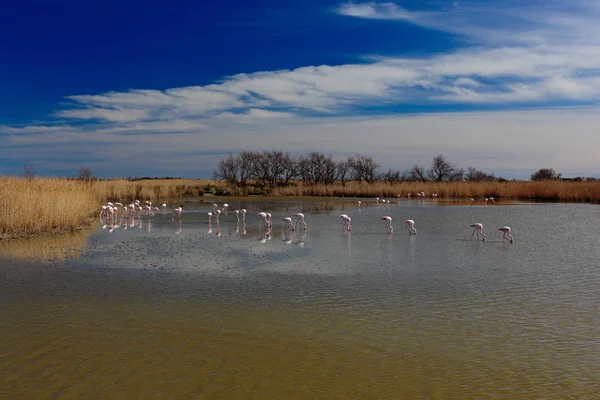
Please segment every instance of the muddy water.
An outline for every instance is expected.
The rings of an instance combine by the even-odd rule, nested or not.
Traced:
[[[231,212],[209,226],[205,214],[211,204],[186,202],[181,222],[164,215],[112,224],[102,221],[86,241],[64,239],[68,250],[61,251],[61,241],[42,243],[11,242],[0,245],[0,398],[70,399],[153,398],[596,398],[600,388],[600,328],[599,207],[582,205],[498,204],[494,206],[438,205],[420,200],[358,210],[353,201],[244,202],[233,206],[249,208],[247,224],[239,223]],[[280,218],[302,210],[306,216],[308,232],[287,233]],[[272,211],[274,226],[271,232],[260,227],[257,211]],[[474,222],[483,222],[488,241],[469,241]],[[511,225],[516,243],[506,243],[496,227]],[[352,217],[352,232],[342,231],[338,215],[342,212]],[[381,215],[393,216],[394,235],[386,234]],[[408,235],[401,221],[414,218],[418,235]]]

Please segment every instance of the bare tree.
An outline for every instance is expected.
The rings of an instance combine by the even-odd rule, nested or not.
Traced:
[[[260,154],[254,152],[246,151],[242,151],[237,158],[238,160],[239,178],[239,182],[242,186],[246,186],[249,179],[257,178],[257,167]]]
[[[464,180],[471,182],[489,182],[497,180],[493,173],[492,174],[488,174],[482,171],[477,170],[473,167],[468,167],[467,171],[464,175]]]
[[[377,171],[380,166],[378,163],[376,163],[372,157],[363,156],[357,153],[354,157],[350,157],[349,161],[352,172],[353,179],[360,181],[365,181],[369,183],[376,181]]]
[[[77,179],[81,181],[87,181],[91,180],[93,174],[91,169],[87,167],[80,167],[77,172]]]
[[[301,157],[299,161],[300,176],[305,181],[312,184],[323,183],[334,183],[337,178],[337,164],[331,155],[327,156],[319,152],[311,152],[305,157]]]
[[[287,185],[291,179],[297,178],[300,174],[300,170],[299,161],[298,157],[292,156],[288,153],[285,153],[282,160],[283,166],[283,171],[281,176],[284,185]]]
[[[400,182],[402,179],[402,174],[400,171],[396,170],[388,169],[388,171],[381,176],[381,180],[382,180],[389,183]]]
[[[531,180],[533,181],[550,180],[556,180],[560,179],[562,175],[561,173],[557,173],[554,169],[550,168],[542,168],[544,169],[540,169],[531,175]]]
[[[235,159],[231,153],[227,158],[222,159],[218,162],[217,167],[213,172],[214,179],[221,179],[226,181],[231,184],[236,184],[238,175],[238,161],[236,157]]]
[[[258,160],[257,167],[258,178],[265,184],[274,187],[277,183],[279,178],[281,177],[285,170],[284,157],[284,153],[280,151],[264,151]]]
[[[441,154],[433,158],[431,169],[426,173],[430,180],[440,182],[457,181],[462,179],[465,170],[458,168],[453,164],[448,161],[444,155]]]
[[[427,174],[425,170],[422,166],[416,165],[415,164],[410,171],[410,176],[412,181],[428,182]]]
[[[345,186],[347,181],[350,174],[350,162],[347,160],[341,160],[336,163],[336,180],[340,180],[343,186]]]
[[[24,177],[29,183],[35,176],[35,174],[33,166],[30,164],[25,164],[24,167]]]

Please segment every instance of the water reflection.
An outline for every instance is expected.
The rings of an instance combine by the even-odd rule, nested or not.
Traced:
[[[15,239],[0,241],[0,256],[20,258],[42,261],[49,261],[66,262],[79,259],[86,246],[88,238],[93,231],[88,229],[86,230],[69,233],[49,235],[47,236]]]

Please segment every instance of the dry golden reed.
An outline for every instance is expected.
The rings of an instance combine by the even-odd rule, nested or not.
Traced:
[[[74,230],[90,222],[90,217],[98,215],[101,205],[109,201],[132,202],[136,199],[157,201],[161,199],[168,199],[186,197],[203,196],[204,188],[209,183],[214,185],[214,181],[188,180],[181,179],[128,181],[124,180],[98,181],[89,181],[85,182],[60,178],[35,178],[30,181],[16,177],[0,177],[0,238],[36,235],[53,232]]]
[[[395,198],[399,196],[406,198],[409,194],[415,197],[417,193],[425,192],[426,197],[436,193],[438,198],[479,198],[492,197],[502,199],[517,199],[578,202],[600,202],[600,181],[591,182],[545,181],[532,182],[524,181],[511,181],[507,182],[452,182],[448,183],[432,182],[421,183],[417,182],[388,183],[378,182],[370,184],[363,182],[350,182],[345,185],[338,184],[330,185],[305,185],[298,183],[291,186],[274,189],[270,194],[276,196],[313,196],[336,197],[366,197]]]

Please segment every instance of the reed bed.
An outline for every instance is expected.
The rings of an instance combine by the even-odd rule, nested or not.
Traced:
[[[206,187],[216,188],[223,185],[207,180],[193,180],[177,179],[129,181],[125,180],[97,181],[88,181],[84,182],[58,178],[35,178],[29,181],[19,177],[0,177],[0,239],[44,234],[50,232],[72,231],[88,224],[91,216],[98,215],[101,205],[109,201],[115,202],[130,203],[137,199],[141,201],[150,200],[155,202],[162,199],[202,196]]]
[[[208,186],[216,188],[224,186],[224,183],[207,180],[175,179],[151,179],[145,180],[132,181],[122,180],[99,181],[89,182],[99,200],[103,203],[110,201],[115,202],[129,203],[139,199],[141,201],[145,200],[156,201],[162,199],[168,199],[203,196],[205,190]]]
[[[279,196],[311,196],[334,197],[373,197],[387,198],[406,197],[410,194],[414,197],[418,193],[425,192],[426,197],[436,193],[438,198],[479,198],[492,197],[501,199],[582,202],[600,202],[600,181],[585,182],[555,181],[540,181],[536,182],[522,181],[510,181],[506,182],[431,182],[421,183],[413,182],[391,183],[377,182],[369,184],[364,182],[350,182],[345,185],[340,184],[328,185],[305,185],[301,183],[296,183],[290,186],[274,188],[270,195]]]
[[[93,191],[88,185],[78,182],[55,178],[26,180],[20,178],[6,177],[0,179],[0,237],[12,237],[46,233],[48,232],[73,230],[85,225],[87,219],[99,207],[99,200]]]

